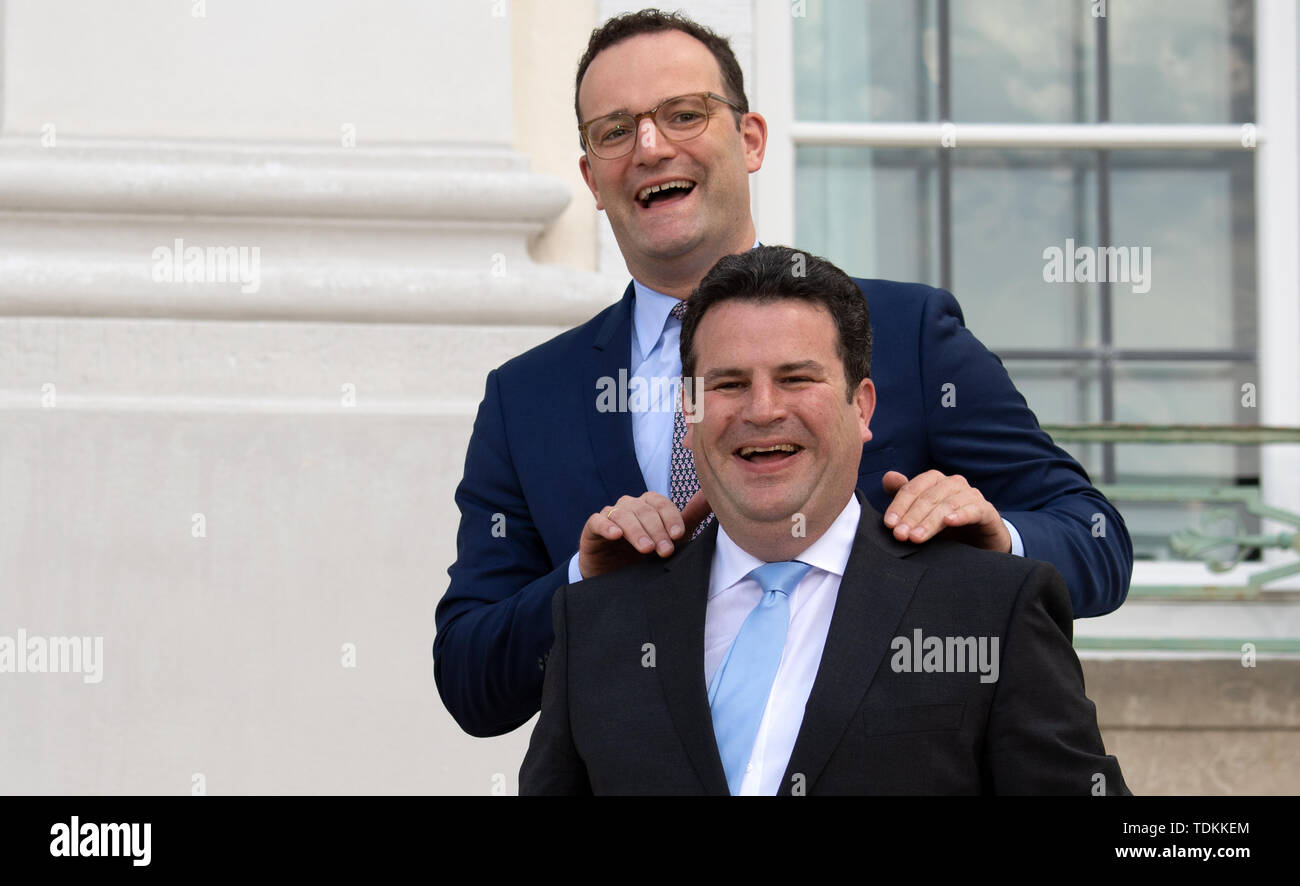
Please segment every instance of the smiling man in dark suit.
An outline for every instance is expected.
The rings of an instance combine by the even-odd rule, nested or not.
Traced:
[[[1072,614],[1064,581],[1051,565],[940,539],[920,548],[895,539],[855,485],[877,398],[870,374],[871,335],[866,305],[853,281],[828,262],[780,246],[722,258],[687,301],[680,347],[692,419],[686,434],[699,480],[718,521],[666,561],[652,559],[557,591],[553,606],[555,640],[546,671],[541,715],[520,773],[520,794],[827,794],[1128,793],[1116,759],[1106,755],[1071,640]]]

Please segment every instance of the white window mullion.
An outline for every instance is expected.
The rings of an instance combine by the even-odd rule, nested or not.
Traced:
[[[1251,150],[1259,138],[1258,128],[1252,125],[1033,124],[962,124],[945,122],[859,123],[806,121],[793,123],[793,141],[797,145],[875,147],[957,148],[1124,149],[1190,149]]]
[[[759,238],[769,244],[793,244],[795,215],[794,200],[795,156],[793,29],[791,10],[788,4],[763,0],[754,0],[755,31],[754,36],[755,57],[763,61],[754,67],[754,86],[751,97],[751,108],[761,113],[768,122],[768,140],[762,170],[751,178],[754,217]]]
[[[1261,138],[1256,157],[1259,353],[1260,376],[1257,397],[1262,425],[1300,426],[1300,256],[1297,251],[1300,239],[1300,71],[1296,65],[1300,31],[1295,0],[1258,0],[1256,7],[1257,116]],[[1261,493],[1265,503],[1300,514],[1300,447],[1276,445],[1261,447]],[[1294,559],[1294,552],[1270,551],[1264,562],[1274,564]],[[1265,520],[1265,532],[1294,531],[1293,527]]]

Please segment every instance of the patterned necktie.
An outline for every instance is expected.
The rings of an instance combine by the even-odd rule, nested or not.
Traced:
[[[683,444],[686,428],[686,422],[679,402],[674,409],[673,443],[670,458],[669,483],[669,497],[678,510],[682,510],[699,488],[692,451]],[[672,309],[669,315],[680,321],[684,315],[687,305],[685,301],[679,301]],[[692,538],[699,534],[714,519],[711,512],[698,526]],[[700,392],[691,392],[698,397]]]
[[[731,795],[739,793],[750,759],[758,730],[784,649],[789,621],[789,597],[811,566],[799,561],[781,561],[764,564],[747,574],[758,581],[765,593],[749,614],[714,676],[708,695],[717,743]]]

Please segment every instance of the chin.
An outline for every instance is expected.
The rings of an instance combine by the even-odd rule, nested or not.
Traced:
[[[754,523],[781,523],[787,526],[793,525],[792,519],[795,514],[800,512],[802,504],[790,497],[784,497],[779,500],[750,500],[738,502],[736,510],[739,516]]]
[[[705,240],[705,231],[700,219],[693,217],[683,217],[672,220],[664,219],[659,223],[639,226],[637,230],[637,239],[645,252],[654,255],[661,253],[676,254],[695,247]]]
[[[680,236],[653,238],[646,238],[641,251],[652,259],[661,260],[671,260],[688,253],[698,245],[698,238],[691,235],[681,235]]]

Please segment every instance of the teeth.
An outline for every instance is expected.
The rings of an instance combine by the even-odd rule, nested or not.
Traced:
[[[649,186],[638,193],[637,200],[644,201],[651,195],[662,190],[675,187],[682,188],[690,188],[695,184],[688,180],[677,180],[657,185]]]
[[[797,451],[797,447],[791,444],[776,444],[771,446],[758,447],[750,446],[743,447],[740,451],[741,457],[747,457],[753,454],[757,453],[777,451],[783,451],[792,453]]]

